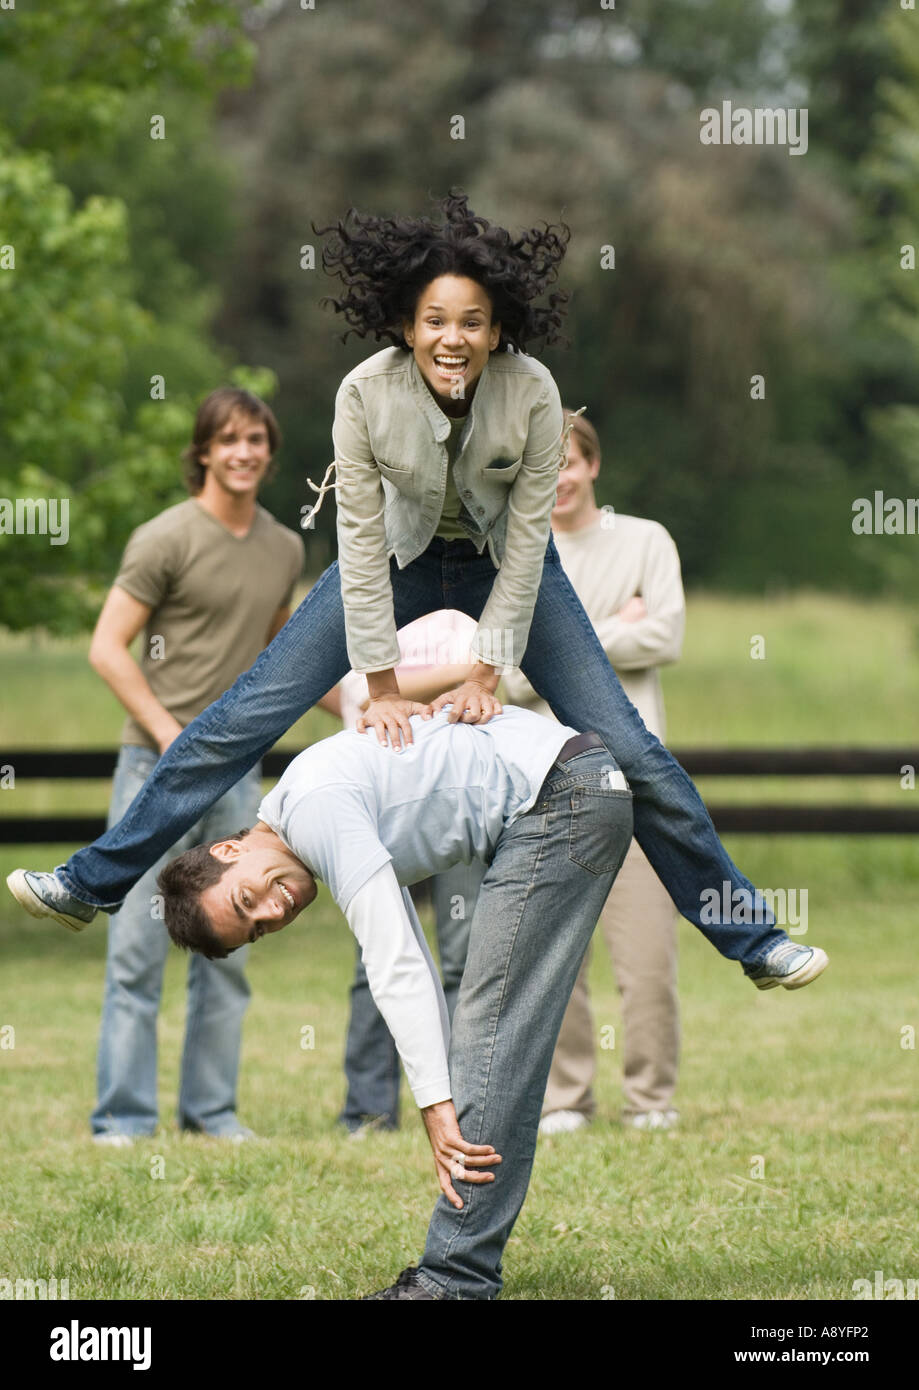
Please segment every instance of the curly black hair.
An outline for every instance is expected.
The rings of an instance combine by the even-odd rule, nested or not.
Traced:
[[[330,237],[321,254],[325,271],[339,278],[348,291],[341,298],[325,297],[350,325],[342,341],[353,331],[363,338],[370,334],[408,350],[402,331],[403,320],[413,320],[419,294],[438,276],[450,274],[471,278],[487,292],[493,304],[493,317],[502,324],[498,349],[526,352],[533,341],[546,345],[567,341],[559,331],[569,296],[567,291],[552,291],[544,308],[533,304],[555,280],[571,234],[567,224],[536,226],[516,237],[473,212],[463,191],[453,188],[439,204],[443,219],[374,216],[350,208],[343,219],[328,227],[312,226],[316,235]]]

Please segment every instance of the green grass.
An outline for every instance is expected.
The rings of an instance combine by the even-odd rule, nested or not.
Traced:
[[[833,962],[825,977],[804,991],[758,993],[684,922],[679,930],[683,1055],[677,1098],[683,1125],[672,1133],[636,1133],[619,1127],[621,1051],[598,1050],[598,1119],[587,1132],[541,1141],[528,1199],[505,1254],[506,1299],[730,1299],[850,1299],[857,1278],[916,1277],[913,1165],[919,1063],[902,1030],[917,1027],[914,901],[919,849],[905,837],[732,837],[727,850],[758,883],[808,888],[809,939],[828,948]],[[333,1126],[343,1091],[341,1060],[353,949],[349,933],[325,893],[295,928],[253,951],[240,1090],[240,1116],[265,1138],[255,1145],[238,1147],[176,1134],[173,1125],[184,1013],[185,962],[175,953],[168,964],[160,1028],[162,1131],[130,1150],[99,1151],[88,1140],[105,950],[104,921],[79,937],[25,919],[8,897],[0,897],[0,1103],[4,1119],[0,1275],[13,1278],[68,1277],[73,1298],[350,1298],[381,1286],[420,1254],[436,1188],[427,1145],[408,1098],[402,1131],[351,1142]],[[914,735],[919,678],[909,610],[820,599],[757,604],[704,598],[692,604],[686,659],[667,676],[671,737],[684,743],[908,742]],[[4,646],[6,743],[114,743],[119,719],[103,720],[98,682],[82,680],[80,648],[32,651],[18,638]],[[608,962],[597,949],[591,973],[596,1029],[612,1023],[621,1046],[621,1016]],[[68,846],[28,852],[24,862],[59,863]],[[767,635],[767,661],[749,661],[749,635]],[[2,850],[0,873],[24,861],[23,851]],[[20,660],[45,676],[36,685],[20,672]],[[300,1048],[303,1025],[314,1028],[314,1048]]]
[[[750,744],[765,746],[840,744],[875,745],[917,741],[915,712],[919,704],[919,623],[914,606],[903,603],[865,601],[804,592],[781,600],[759,600],[699,594],[690,596],[683,659],[662,672],[671,743],[708,746]],[[764,658],[751,658],[751,638],[765,638]]]
[[[914,1196],[910,1179],[916,1116],[917,1052],[901,1048],[901,1028],[917,1024],[912,888],[917,853],[894,840],[873,845],[866,863],[857,841],[747,843],[728,846],[759,877],[809,883],[811,935],[832,950],[832,971],[808,991],[758,993],[686,926],[681,929],[682,1073],[677,1097],[684,1123],[674,1134],[638,1134],[618,1127],[619,1055],[598,1051],[598,1120],[588,1132],[541,1142],[531,1190],[505,1259],[508,1299],[601,1299],[606,1285],[621,1299],[849,1298],[853,1280],[882,1267],[890,1277],[914,1275]],[[0,930],[4,985],[0,1025],[15,1025],[15,1048],[0,1051],[4,1131],[0,1268],[19,1277],[67,1276],[76,1298],[243,1298],[352,1297],[383,1284],[420,1252],[436,1188],[422,1129],[405,1104],[403,1130],[354,1143],[333,1128],[342,1095],[341,1054],[352,953],[348,934],[325,897],[319,910],[252,956],[253,999],[246,1026],[239,1112],[266,1140],[241,1148],[176,1134],[172,1126],[183,1021],[184,961],[169,962],[161,1022],[162,1133],[128,1151],[97,1151],[87,1138],[104,961],[104,930],[96,927],[79,938],[25,921],[6,906]],[[621,1020],[608,965],[598,951],[592,975],[596,1028]],[[300,1049],[303,1025],[314,1028],[314,1049]],[[0,857],[4,873],[17,859],[8,851]]]

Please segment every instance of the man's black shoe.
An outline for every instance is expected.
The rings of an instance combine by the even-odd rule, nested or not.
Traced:
[[[360,1301],[383,1300],[423,1300],[438,1301],[418,1281],[416,1267],[408,1267],[402,1271],[393,1285],[378,1292],[363,1297]]]

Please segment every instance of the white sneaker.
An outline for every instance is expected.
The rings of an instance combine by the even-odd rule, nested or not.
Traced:
[[[669,1108],[665,1110],[653,1110],[634,1113],[623,1117],[623,1121],[626,1126],[641,1130],[673,1129],[679,1124],[679,1112],[675,1109]]]
[[[799,989],[818,977],[828,965],[828,957],[822,949],[806,947],[789,939],[775,946],[760,965],[749,977],[761,991],[780,985],[787,989]]]
[[[258,1136],[250,1129],[246,1127],[242,1127],[227,1134],[219,1134],[211,1137],[217,1138],[237,1144],[245,1143],[256,1140]]]
[[[29,871],[18,869],[8,875],[6,881],[9,890],[21,907],[34,918],[52,918],[74,932],[82,931],[96,916],[97,909],[71,896],[58,881],[54,873]]]
[[[538,1130],[540,1134],[549,1135],[574,1132],[586,1126],[589,1122],[587,1116],[580,1112],[564,1109],[551,1112],[543,1116],[539,1124]]]
[[[112,1147],[128,1147],[133,1146],[134,1140],[132,1136],[126,1133],[112,1132],[93,1134],[93,1142],[98,1145]]]

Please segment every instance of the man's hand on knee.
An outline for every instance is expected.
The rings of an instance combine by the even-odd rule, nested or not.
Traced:
[[[491,1145],[472,1145],[464,1140],[459,1128],[452,1099],[423,1108],[421,1114],[432,1149],[441,1190],[454,1207],[461,1210],[464,1204],[453,1186],[454,1181],[477,1183],[492,1183],[495,1174],[476,1171],[480,1168],[499,1164],[502,1160]]]

